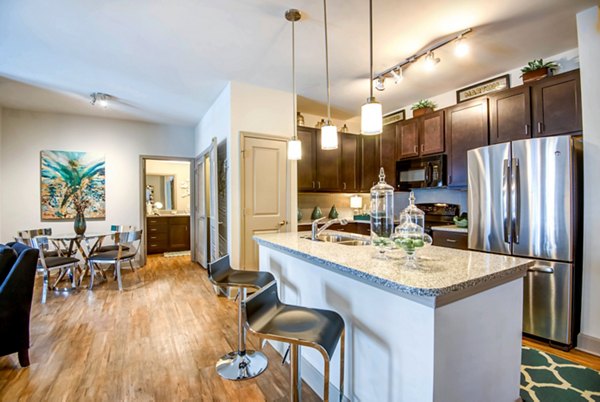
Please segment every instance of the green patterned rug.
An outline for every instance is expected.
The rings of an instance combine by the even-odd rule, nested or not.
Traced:
[[[520,395],[524,402],[600,402],[600,372],[574,363],[554,355],[523,346],[522,351],[521,380],[521,390]]]

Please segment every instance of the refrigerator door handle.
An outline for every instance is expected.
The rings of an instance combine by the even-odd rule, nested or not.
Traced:
[[[554,268],[551,266],[535,265],[527,269],[528,272],[535,272],[546,273],[550,274],[554,273]]]
[[[503,227],[504,243],[511,243],[510,226],[510,221],[508,216],[510,208],[510,203],[509,180],[509,163],[508,159],[504,159],[503,163],[502,194],[503,203],[504,201],[502,220],[503,218]]]
[[[521,198],[520,189],[520,173],[519,158],[512,158],[511,175],[511,194],[512,198],[511,201],[512,223],[513,234],[512,238],[514,243],[519,244],[520,230],[520,196]]]

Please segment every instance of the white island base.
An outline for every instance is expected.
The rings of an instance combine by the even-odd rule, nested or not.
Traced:
[[[277,280],[281,299],[286,303],[334,310],[343,316],[346,326],[345,399],[353,401],[381,401],[508,402],[519,401],[523,281],[520,277],[438,307],[414,295],[401,295],[356,278],[283,251],[276,250],[259,241],[259,269],[273,273]],[[323,366],[321,355],[310,348],[302,348],[302,377],[318,394],[322,396]],[[339,345],[331,364],[330,400],[337,400],[339,379]],[[282,354],[286,345],[274,343],[274,347]]]

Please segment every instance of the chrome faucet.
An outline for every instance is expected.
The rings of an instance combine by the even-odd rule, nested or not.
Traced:
[[[317,240],[318,236],[325,230],[332,225],[338,223],[345,226],[348,222],[348,220],[344,218],[338,219],[339,218],[332,219],[328,221],[320,228],[318,228],[318,224],[323,221],[327,217],[323,217],[313,221],[312,225],[311,234],[311,240]]]

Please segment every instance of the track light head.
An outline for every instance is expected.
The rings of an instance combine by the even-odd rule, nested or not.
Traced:
[[[384,81],[385,81],[385,77],[381,76],[377,78],[375,85],[375,89],[381,91],[385,90],[385,86]]]
[[[425,57],[424,62],[424,67],[426,71],[430,71],[434,70],[435,66],[440,62],[440,59],[435,57],[434,52],[432,51],[428,51]]]
[[[396,84],[403,80],[403,69],[400,67],[394,68],[396,69],[391,70],[391,73],[395,83]]]
[[[458,57],[462,57],[466,56],[469,52],[469,48],[468,44],[461,34],[456,40],[454,50],[455,55]]]
[[[109,105],[109,101],[114,98],[112,96],[107,94],[98,92],[93,92],[95,93],[90,94],[90,99],[91,97],[90,103],[95,106],[96,105],[106,109]]]

